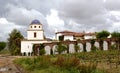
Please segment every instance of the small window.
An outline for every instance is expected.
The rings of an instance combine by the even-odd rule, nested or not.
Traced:
[[[34,33],[34,37],[35,39],[37,35],[35,31]]]
[[[40,29],[40,26],[39,27]]]
[[[36,26],[33,27],[36,28]]]
[[[32,26],[31,27],[32,29]]]

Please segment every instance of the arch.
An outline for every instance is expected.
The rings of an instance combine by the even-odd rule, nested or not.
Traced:
[[[103,41],[103,50],[108,50],[108,45],[107,41]]]
[[[53,54],[59,54],[55,51],[57,51],[56,46],[58,45],[53,45],[53,49],[52,47],[53,51]]]
[[[91,50],[91,43],[87,42],[86,44],[86,48],[87,52],[90,52]]]
[[[51,47],[49,46],[45,46],[45,55],[50,55],[50,51]]]
[[[69,53],[74,53],[75,52],[74,48],[74,44],[69,44]]]
[[[99,42],[95,42],[94,46],[98,48],[99,49],[100,49],[99,44]]]
[[[78,43],[78,44],[80,48],[79,52],[82,52],[83,50],[83,44],[82,43]]]
[[[24,51],[23,56],[26,56],[26,52],[25,53]]]
[[[31,54],[32,53],[28,52],[28,56],[31,56]]]

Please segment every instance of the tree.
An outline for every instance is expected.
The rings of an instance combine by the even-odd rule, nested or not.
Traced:
[[[91,39],[90,41],[91,45],[91,50],[94,50],[95,39]]]
[[[8,47],[11,54],[12,55],[20,55],[21,41],[23,39],[24,39],[23,35],[20,33],[21,32],[16,29],[15,29],[9,34],[8,43]]]
[[[74,47],[76,53],[80,50],[80,46],[77,44],[75,44]]]
[[[6,46],[6,42],[0,42],[0,51],[4,49]]]
[[[112,35],[112,38],[120,38],[120,33],[118,32],[114,32],[110,35]]]
[[[39,51],[40,55],[44,55],[45,53],[45,48],[44,44],[40,44],[40,50]]]
[[[99,41],[100,49],[103,50],[103,40],[102,37]]]
[[[56,53],[57,51],[59,55],[60,54],[64,51],[68,49],[67,48],[64,44],[58,43],[56,47]]]
[[[103,30],[103,31],[97,33],[96,37],[99,39],[102,38],[106,38],[111,34],[107,31]]]

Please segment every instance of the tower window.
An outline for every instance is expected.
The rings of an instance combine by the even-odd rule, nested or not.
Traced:
[[[39,27],[40,29],[40,26]]]
[[[33,27],[36,28],[36,26]]]
[[[32,29],[32,26],[31,27]]]
[[[35,31],[34,33],[34,37],[35,39],[37,35]]]

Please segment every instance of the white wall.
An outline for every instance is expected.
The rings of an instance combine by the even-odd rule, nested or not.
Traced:
[[[32,53],[33,52],[33,48],[32,50],[33,47],[33,43],[34,44],[47,43],[50,43],[47,41],[21,41],[21,53],[27,53],[25,54],[29,53]]]
[[[43,34],[43,28],[41,24],[33,24],[29,26],[27,33],[27,39],[30,40],[43,40],[44,38],[44,34],[43,36],[44,32]],[[36,32],[36,37],[34,37],[34,32]]]
[[[37,31],[27,31],[27,39],[30,40],[44,40],[43,31],[42,30],[40,31],[35,30]],[[36,32],[36,38],[34,38],[34,32]]]
[[[33,50],[32,49],[33,44],[29,42],[23,41],[21,43],[21,53],[26,53],[30,52],[30,54]]]
[[[63,35],[61,33],[57,33],[59,34],[56,34],[56,40],[59,40],[59,36]]]
[[[64,40],[69,40],[73,41],[74,39],[74,37],[72,36],[64,36]],[[61,33],[57,33],[59,34],[56,34],[56,39],[59,40],[59,36],[63,35]]]
[[[64,40],[69,40],[73,41],[74,39],[74,37],[72,36],[64,36]]]
[[[96,36],[85,35],[84,38],[85,39],[96,39]]]
[[[41,24],[33,24],[29,26],[28,30],[43,30],[43,28]],[[35,27],[36,25],[36,29]]]

